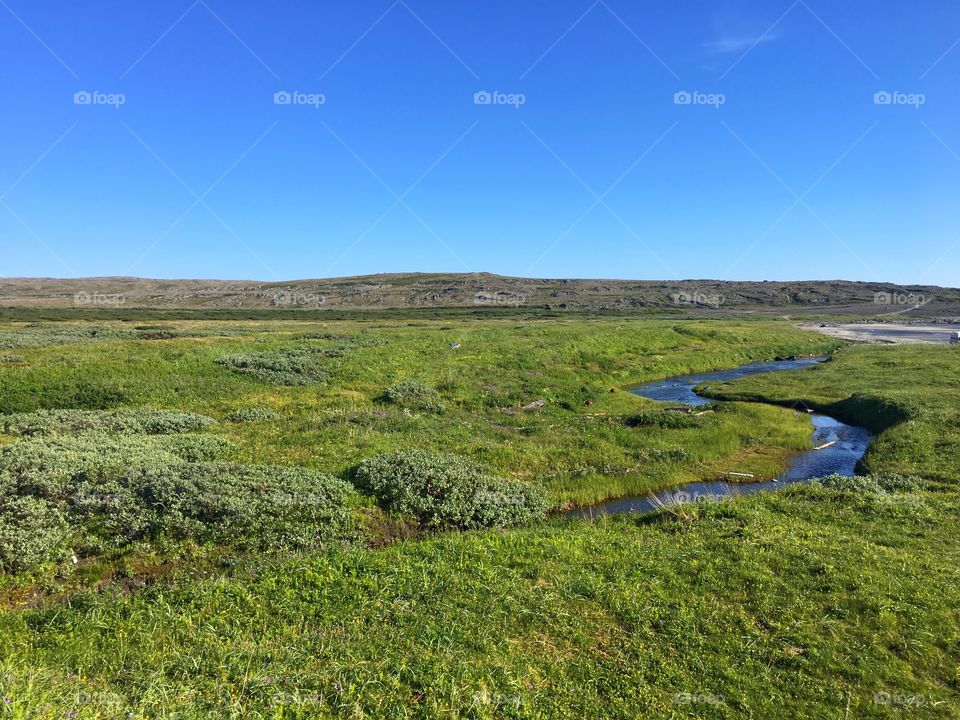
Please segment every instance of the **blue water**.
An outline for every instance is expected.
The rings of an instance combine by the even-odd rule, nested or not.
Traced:
[[[854,475],[857,464],[864,455],[873,436],[864,428],[847,424],[824,414],[807,412],[802,408],[797,411],[809,415],[813,426],[813,446],[817,447],[830,442],[836,443],[827,448],[802,452],[793,456],[786,471],[773,480],[757,482],[706,481],[689,483],[682,486],[642,496],[620,498],[569,512],[571,517],[588,517],[596,515],[652,511],[666,505],[705,500],[718,500],[731,495],[750,494],[771,490],[835,473],[850,476]],[[674,377],[644,384],[632,390],[635,394],[665,403],[699,406],[713,402],[696,394],[694,388],[701,385],[718,384],[758,374],[808,368],[822,362],[824,358],[805,358],[793,360],[751,363],[731,370]]]

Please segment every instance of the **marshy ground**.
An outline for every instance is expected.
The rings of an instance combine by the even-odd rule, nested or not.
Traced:
[[[6,484],[0,554],[34,553],[0,578],[0,717],[127,717],[919,717],[960,717],[960,493],[960,352],[950,346],[843,346],[841,341],[773,320],[457,318],[373,318],[341,321],[189,321],[4,323],[0,328],[0,476]],[[573,521],[541,512],[741,472],[772,478],[792,453],[812,446],[807,406],[867,427],[879,435],[865,458],[865,472],[915,480],[790,489],[636,517]],[[709,389],[721,403],[705,416],[680,416],[627,391],[634,383],[776,357],[829,353],[835,358],[814,370],[748,378]],[[419,467],[453,487],[473,493],[420,505]],[[42,508],[61,530],[29,538],[8,531]]]

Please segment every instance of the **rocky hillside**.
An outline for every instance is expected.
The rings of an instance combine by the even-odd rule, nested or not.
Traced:
[[[697,308],[703,311],[757,308],[789,308],[793,311],[828,309],[868,314],[902,313],[906,315],[943,316],[960,315],[960,289],[844,281],[774,282],[726,282],[706,280],[652,281],[514,278],[482,273],[465,274],[397,274],[283,282],[200,280],[158,280],[124,277],[64,279],[0,278],[0,307],[138,307],[196,309],[371,309],[421,307],[480,306],[547,308],[555,310],[636,311],[646,309]]]

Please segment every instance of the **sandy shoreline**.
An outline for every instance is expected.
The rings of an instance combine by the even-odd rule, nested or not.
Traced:
[[[916,343],[925,344],[949,344],[951,333],[960,330],[960,325],[896,323],[823,323],[815,324],[809,323],[798,326],[803,329],[814,330],[823,334],[856,342],[892,344]]]

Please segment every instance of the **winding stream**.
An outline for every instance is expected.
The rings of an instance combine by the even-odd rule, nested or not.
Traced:
[[[662,506],[702,500],[714,500],[734,494],[750,494],[777,489],[789,484],[804,482],[833,473],[852,476],[859,461],[864,455],[873,436],[864,428],[847,424],[824,414],[811,413],[814,448],[833,442],[822,450],[808,450],[794,455],[784,473],[770,481],[732,483],[725,481],[695,482],[641,496],[620,498],[573,510],[568,515],[572,517],[588,517],[598,515],[653,511]],[[752,363],[730,370],[674,377],[643,384],[632,390],[635,394],[661,402],[698,406],[714,402],[695,394],[696,386],[730,381],[758,374],[807,368],[822,362],[825,358],[801,358],[801,359]]]

